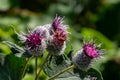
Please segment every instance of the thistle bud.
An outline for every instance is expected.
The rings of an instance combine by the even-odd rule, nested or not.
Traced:
[[[24,42],[26,46],[27,51],[32,55],[37,56],[39,56],[43,54],[46,48],[46,40],[48,39],[49,35],[49,33],[47,29],[42,26],[40,26],[36,27],[30,34],[25,35],[26,39],[26,41]]]
[[[31,33],[27,35],[26,34],[26,39],[25,43],[26,49],[29,53],[35,56],[38,56],[42,54],[43,53],[46,46],[44,40],[43,41],[43,37],[39,36],[39,34],[35,33]]]
[[[57,30],[58,30],[58,29],[63,31],[66,32],[67,32],[66,28],[67,30],[67,25],[63,25],[63,21],[64,22],[62,17],[58,16],[56,16],[51,25],[51,30],[50,28],[52,34],[53,33]]]
[[[83,48],[76,53],[73,58],[73,63],[79,68],[83,70],[85,70],[89,68],[91,64],[91,61],[92,63],[94,59],[101,57],[103,50],[98,49],[98,45],[97,47],[93,42],[89,43],[91,42],[87,43],[85,43],[83,44]]]
[[[63,54],[66,47],[67,34],[68,34],[66,26],[62,24],[63,20],[63,18],[59,17],[56,16],[56,17],[53,21],[50,28],[50,34],[51,38],[50,36],[49,41],[47,49],[49,52],[50,53],[54,55],[58,55]]]
[[[49,41],[47,49],[48,49],[49,53],[53,54],[54,55],[58,55],[63,54],[66,47],[66,44],[67,34],[63,32],[65,31],[60,30],[56,30],[56,31],[51,37]]]

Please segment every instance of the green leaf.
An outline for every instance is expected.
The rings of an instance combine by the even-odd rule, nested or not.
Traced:
[[[23,53],[25,52],[23,48],[18,46],[18,45],[15,44],[9,41],[3,41],[3,43],[7,44],[11,49],[12,50],[14,54]]]
[[[72,69],[74,70],[69,70],[69,71],[62,74],[63,75],[67,74],[67,76],[60,76],[55,79],[56,80],[84,80],[85,76],[86,76],[86,72],[76,68]]]
[[[58,56],[51,56],[45,64],[43,69],[46,74],[50,77],[54,75],[64,69],[71,65],[71,61],[65,56],[67,55],[62,55]],[[68,73],[67,73],[63,75],[58,76],[60,77],[64,77],[68,75]]]
[[[90,68],[87,73],[87,75],[91,76],[89,77],[97,78],[97,80],[103,80],[101,73],[95,69],[91,68]]]
[[[25,59],[17,57],[12,54],[8,55],[5,56],[5,55],[2,57],[1,58],[0,56],[0,61],[1,59],[2,58],[4,58],[3,62],[0,62],[0,80],[18,80],[19,79],[21,70],[23,65],[25,61]],[[1,56],[1,54],[0,55]]]
[[[3,41],[3,43],[7,44],[10,48],[13,54],[20,57],[25,51],[24,50],[24,49],[13,43],[8,41]]]
[[[84,71],[77,68],[74,68],[74,69],[69,71],[70,71],[62,74],[62,75],[65,75],[67,73],[68,75],[67,76],[60,76],[54,80],[94,80],[95,79],[95,80],[103,80],[102,76],[100,72],[92,68],[88,69],[87,71]],[[68,73],[69,73],[69,74]]]
[[[28,58],[32,56],[33,55],[30,55],[28,51],[25,50],[21,47],[11,42],[7,41],[3,41],[3,43],[6,43],[10,48],[13,54],[18,57],[23,57]]]

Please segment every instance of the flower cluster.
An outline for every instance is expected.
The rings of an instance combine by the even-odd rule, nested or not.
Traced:
[[[73,63],[79,68],[83,70],[85,70],[89,68],[90,66],[90,65],[94,59],[99,58],[100,58],[103,52],[102,48],[100,51],[99,47],[101,46],[97,45],[99,46],[96,45],[92,42],[87,42],[89,43],[84,43],[83,46],[83,48],[76,53],[73,58]]]
[[[54,55],[58,55],[56,56],[63,54],[65,50],[66,46],[67,35],[68,35],[67,29],[67,25],[63,25],[63,18],[61,17],[56,16],[54,20],[53,20],[51,24],[44,25],[42,26],[38,26],[34,29],[28,34],[24,35],[26,39],[23,43],[26,45],[26,49],[31,55],[38,56],[42,55],[46,49],[50,54]],[[96,45],[92,42],[90,42],[86,43],[86,41],[83,45],[82,49],[80,50],[74,55],[72,60],[73,60],[74,65],[75,65],[79,68],[85,70],[89,68],[89,66],[93,60],[99,57],[101,57],[102,50],[99,49],[99,46]]]
[[[95,70],[91,68],[90,70],[90,67],[91,63],[95,60],[93,59],[99,58],[101,57],[103,53],[103,49],[99,48],[102,46],[94,44],[96,42],[92,40],[88,42],[86,42],[84,41],[82,48],[83,49],[78,50],[76,54],[71,58],[71,54],[73,50],[70,51],[68,55],[63,54],[66,48],[66,42],[68,39],[68,37],[67,37],[69,33],[67,30],[68,29],[67,25],[64,25],[63,22],[64,22],[62,17],[58,16],[56,16],[54,20],[50,23],[52,24],[47,24],[42,26],[38,26],[36,27],[27,34],[22,34],[24,35],[18,34],[15,30],[15,32],[23,45],[24,43],[24,48],[20,47],[15,44],[8,41],[4,41],[11,47],[12,52],[16,55],[20,57],[24,57],[25,59],[20,59],[22,60],[22,61],[21,65],[23,64],[21,68],[21,72],[20,75],[19,80],[22,80],[24,77],[26,70],[28,61],[29,61],[31,56],[33,56],[35,59],[35,79],[33,80],[37,80],[42,70],[43,69],[49,78],[48,80],[53,80],[59,76],[59,77],[63,77],[66,79],[70,76],[74,77],[73,79],[83,79],[83,78],[87,80],[97,80],[100,76],[100,80],[102,80],[101,74],[99,73]],[[38,60],[37,58],[45,53],[45,51],[48,51],[48,54],[46,54],[41,64],[39,71],[36,70],[38,70],[37,67],[38,65],[37,60]],[[68,72],[66,71],[70,70],[67,74],[63,75],[60,76],[58,75],[65,73],[63,72]],[[25,61],[25,63],[24,65],[23,60]],[[12,57],[16,59],[18,58],[14,57]],[[59,71],[58,73],[56,72]],[[52,74],[53,76],[50,75]],[[79,74],[80,76],[77,75]],[[95,76],[93,75],[96,74]],[[70,69],[74,69],[72,70]],[[65,75],[69,75],[67,76]],[[73,76],[77,76],[75,77]],[[49,55],[50,54],[52,55]],[[79,70],[80,69],[82,70]],[[72,71],[74,72],[71,72]]]
[[[68,34],[66,25],[61,24],[63,23],[63,18],[61,17],[56,16],[52,23],[50,24],[45,25],[41,26],[38,26],[34,29],[28,34],[23,35],[25,36],[25,41],[23,42],[26,46],[26,50],[31,54],[35,56],[38,56],[44,53],[45,50],[47,49],[49,52],[50,53],[54,55],[58,55],[63,54],[66,47],[67,34]]]

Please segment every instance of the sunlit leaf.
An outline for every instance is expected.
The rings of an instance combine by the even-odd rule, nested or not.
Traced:
[[[6,43],[10,48],[13,54],[19,57],[26,57],[27,58],[33,56],[31,55],[30,55],[28,51],[23,49],[23,48],[11,42],[7,41],[3,41],[3,43]]]
[[[18,45],[15,44],[9,41],[3,41],[3,43],[5,43],[10,47],[14,54],[20,53],[24,53],[25,52],[23,48],[18,46]]]

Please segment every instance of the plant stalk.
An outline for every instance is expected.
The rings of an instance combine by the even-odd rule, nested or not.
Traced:
[[[50,54],[48,53],[43,62],[40,66],[39,72],[37,74],[35,78],[35,80],[37,80],[42,70],[44,65],[48,58],[49,58]]]
[[[35,80],[38,80],[36,79],[37,71],[37,63],[38,57],[35,57]]]
[[[22,80],[22,77],[23,79],[27,66],[28,61],[29,63],[30,58],[26,58],[26,60],[21,71],[21,75],[19,79],[20,80]]]
[[[56,74],[49,78],[48,80],[53,80],[59,76],[60,75],[74,68],[76,66],[72,65],[70,66],[69,67],[64,69]]]

